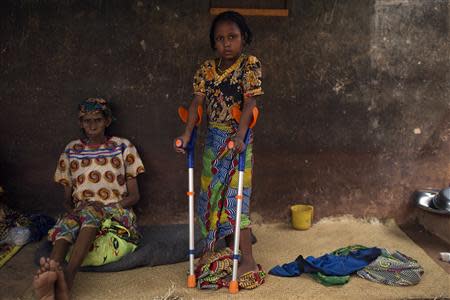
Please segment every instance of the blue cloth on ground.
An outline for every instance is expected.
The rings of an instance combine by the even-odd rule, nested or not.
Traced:
[[[374,247],[370,248],[357,250],[341,256],[330,254],[326,254],[320,257],[316,258],[312,256],[308,256],[305,260],[301,254],[295,261],[272,268],[268,273],[272,275],[284,277],[290,277],[299,276],[303,273],[311,273],[320,272],[325,275],[334,276],[342,276],[351,274],[362,269],[368,265],[373,261],[381,254],[381,249]]]

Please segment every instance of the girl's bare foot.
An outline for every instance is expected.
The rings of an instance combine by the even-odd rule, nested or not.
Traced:
[[[42,300],[55,300],[55,281],[57,280],[57,276],[56,272],[52,271],[44,271],[44,272],[40,269],[34,277],[33,284],[33,288],[37,299]]]
[[[240,260],[238,268],[237,275],[238,278],[242,275],[246,273],[251,271],[255,271],[258,272],[259,270],[258,266],[255,261],[253,257],[247,257],[241,256],[241,260]]]

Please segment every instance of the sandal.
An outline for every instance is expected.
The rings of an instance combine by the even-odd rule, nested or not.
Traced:
[[[250,271],[243,274],[238,278],[239,287],[243,289],[248,289],[248,290],[256,288],[264,283],[264,278],[266,277],[266,273],[265,273],[262,268],[258,263],[258,271]]]

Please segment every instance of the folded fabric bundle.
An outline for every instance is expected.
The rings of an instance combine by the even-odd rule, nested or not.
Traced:
[[[231,279],[232,270],[233,266],[233,251],[228,247],[213,253],[203,258],[205,259],[205,264],[200,265],[196,268],[195,273],[197,280],[197,287],[201,289],[218,289],[222,287],[228,287]]]
[[[32,224],[29,218],[23,214],[17,211],[12,209],[5,205],[2,205],[1,209],[2,217],[0,221],[0,241],[6,239],[8,235],[9,229],[20,226],[21,227],[28,227]]]
[[[0,209],[1,210],[0,227],[0,241],[6,239],[10,230],[13,228],[18,227],[28,228],[30,231],[26,241],[23,243],[38,241],[47,234],[48,230],[55,224],[55,219],[49,216],[42,214],[27,214],[21,213],[3,204]]]
[[[394,286],[409,286],[419,283],[424,272],[422,266],[415,260],[405,255],[398,251],[391,252],[383,248],[381,255],[373,262],[363,269],[356,273],[361,277],[376,282]]]
[[[286,277],[299,276],[303,273],[316,273],[320,272],[324,275],[335,276],[343,276],[351,274],[362,269],[376,259],[381,254],[381,250],[375,247],[369,248],[358,245],[357,245],[339,249],[330,254],[326,254],[317,258],[309,256],[305,259],[300,254],[295,261],[272,268],[268,273],[272,275]]]
[[[11,208],[4,204],[0,204],[0,268],[9,260],[27,243],[38,240],[43,236],[54,223],[53,219],[49,217],[41,215],[31,215],[23,214]]]

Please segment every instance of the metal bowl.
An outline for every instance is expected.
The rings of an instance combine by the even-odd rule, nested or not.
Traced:
[[[422,209],[430,212],[439,214],[444,215],[450,215],[450,211],[439,209],[434,205],[433,200],[433,199],[437,197],[440,191],[439,189],[425,189],[421,190],[415,191],[414,198],[418,207]]]
[[[432,201],[435,207],[441,210],[446,210],[444,211],[450,212],[450,188],[447,188],[440,191],[437,196],[433,197],[433,199]]]

